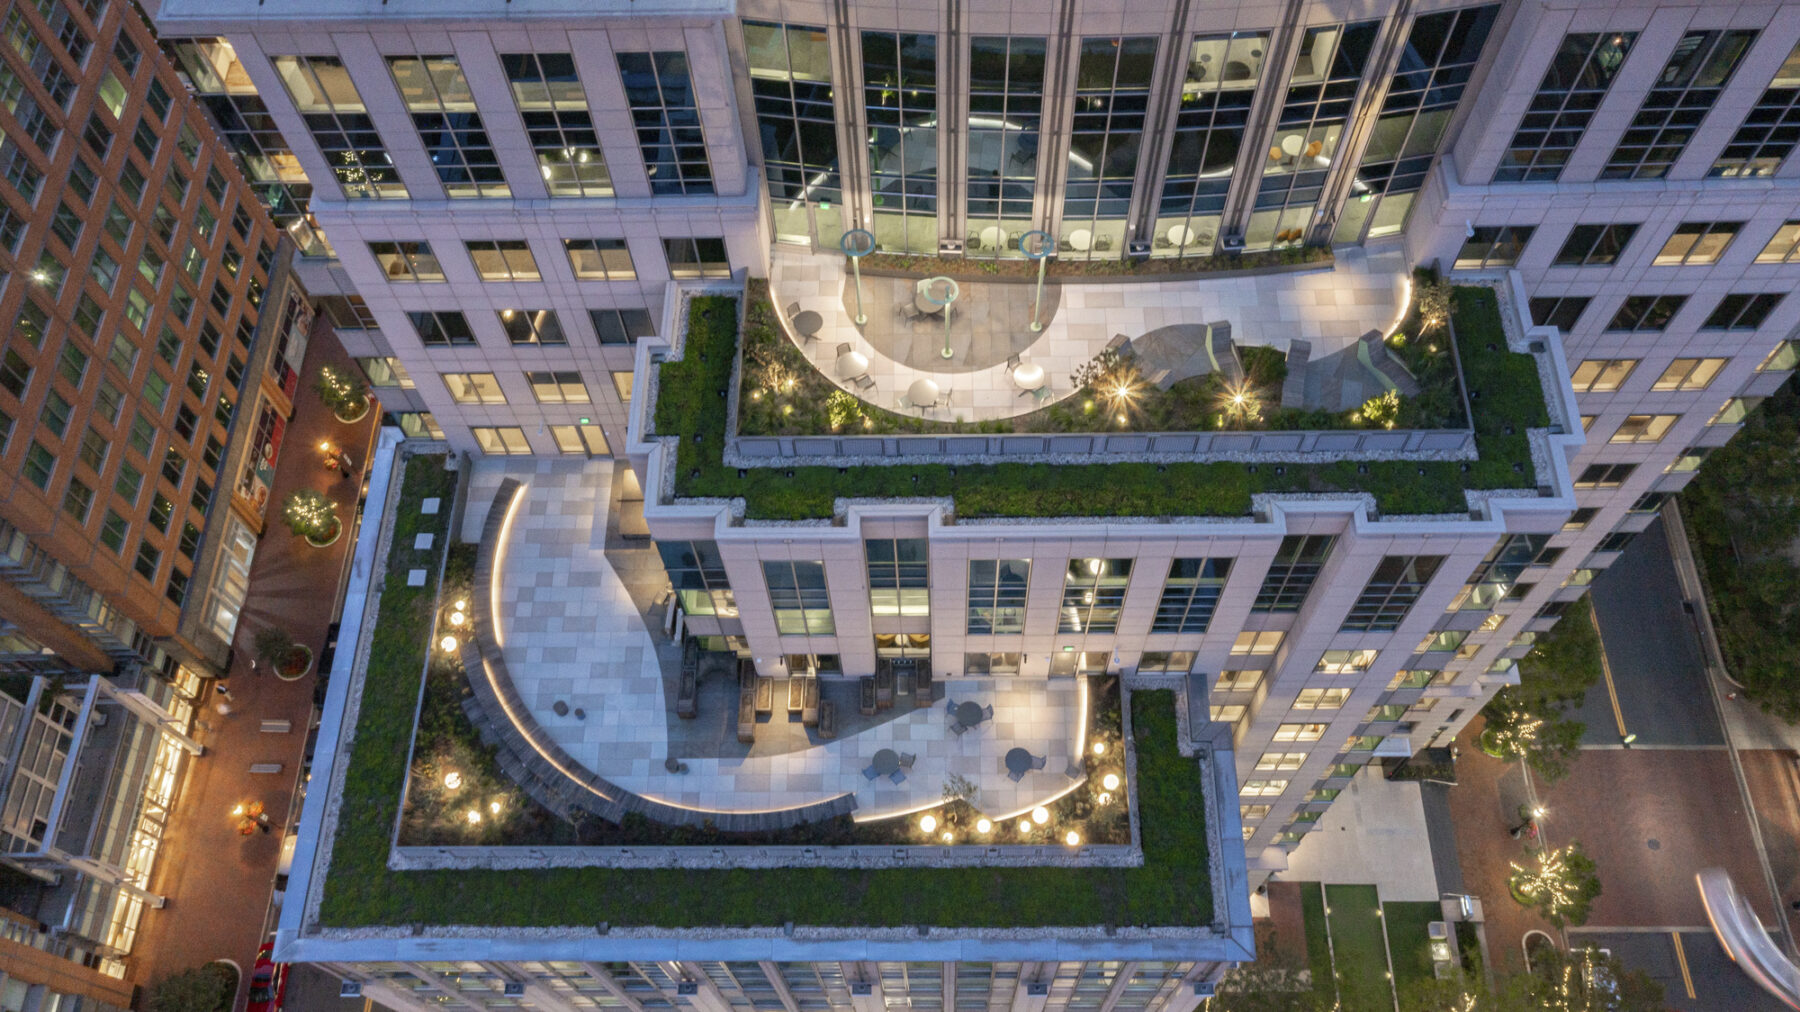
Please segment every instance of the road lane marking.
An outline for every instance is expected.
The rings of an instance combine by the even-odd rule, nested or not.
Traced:
[[[1603,676],[1619,735],[1623,739],[1628,735],[1623,717],[1618,695],[1600,628],[1595,610],[1590,607],[1588,614],[1600,647],[1600,658]]]
[[[1671,931],[1671,935],[1687,998],[1691,1001],[1697,997],[1686,958],[1680,933]]]

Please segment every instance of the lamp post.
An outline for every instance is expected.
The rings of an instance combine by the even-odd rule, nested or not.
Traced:
[[[960,288],[955,280],[946,276],[936,276],[920,282],[919,291],[930,304],[942,307],[944,322],[944,345],[940,352],[941,358],[951,359],[954,353],[950,344],[950,329],[951,307],[960,294]]]
[[[1020,251],[1028,258],[1036,261],[1038,265],[1036,288],[1033,305],[1033,313],[1030,330],[1034,332],[1041,332],[1043,326],[1039,319],[1042,293],[1047,265],[1047,259],[1055,247],[1052,237],[1044,230],[1032,230],[1021,235],[1019,241]]]
[[[851,261],[855,278],[857,302],[856,324],[860,326],[868,322],[864,311],[862,282],[860,274],[860,259],[874,251],[876,243],[875,237],[869,230],[857,228],[847,231],[840,237],[840,248]]]
[[[1541,805],[1536,805],[1522,811],[1523,821],[1520,825],[1511,829],[1508,834],[1513,838],[1517,839],[1538,820],[1547,814],[1547,809]]]

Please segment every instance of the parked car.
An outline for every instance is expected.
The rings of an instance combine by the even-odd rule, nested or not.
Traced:
[[[279,1012],[284,1002],[288,968],[286,964],[279,964],[272,961],[272,943],[266,941],[259,949],[252,975],[248,1004],[246,1012]]]

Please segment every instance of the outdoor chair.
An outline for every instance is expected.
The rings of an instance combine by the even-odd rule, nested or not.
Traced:
[[[1006,367],[1009,372],[1018,368],[1021,363],[1022,359],[1020,354],[1016,353],[1010,355],[1006,362]]]
[[[864,768],[862,772],[866,780],[873,782],[879,775],[872,765]]]
[[[796,301],[791,303],[785,308],[790,322],[801,312],[800,302]]]
[[[852,345],[848,342],[840,342],[836,347],[836,355],[840,357],[848,354],[853,350]]]
[[[958,721],[953,719],[949,726],[950,730],[955,734],[960,736],[969,729]]]
[[[994,716],[994,708],[991,703],[983,707],[983,716],[985,720],[991,720]]]
[[[875,382],[866,372],[854,378],[853,381],[858,388],[864,390],[870,390],[874,388]]]
[[[954,715],[956,711],[957,705],[955,701],[947,698],[946,703],[946,712],[949,714]]]
[[[1016,783],[1022,780],[1024,773],[1019,771],[1012,771],[1008,770],[1007,775],[1008,779]]]
[[[914,765],[916,761],[916,754],[905,753],[901,753],[899,760],[899,764],[902,769],[911,769]]]
[[[903,783],[907,778],[906,772],[902,769],[896,769],[889,777],[891,782],[897,785]]]

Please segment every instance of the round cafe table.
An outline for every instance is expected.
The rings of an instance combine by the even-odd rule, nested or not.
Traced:
[[[1174,247],[1184,247],[1194,239],[1194,233],[1185,225],[1178,224],[1171,227],[1167,233],[1168,240]]]
[[[940,389],[934,381],[926,378],[921,378],[916,380],[909,386],[907,396],[909,402],[913,407],[920,408],[934,406],[940,394]]]
[[[867,358],[858,352],[850,351],[839,356],[834,369],[841,378],[849,378],[861,375],[867,372],[869,364]]]
[[[942,314],[946,308],[946,305],[932,300],[929,294],[931,290],[931,279],[925,279],[918,282],[915,287],[915,306],[920,312],[931,315]]]
[[[878,776],[886,776],[890,775],[899,769],[899,755],[893,750],[884,748],[876,752],[872,757],[871,764]]]
[[[1087,251],[1091,248],[1092,240],[1092,232],[1087,229],[1076,229],[1069,233],[1068,240],[1072,248],[1077,251]]]
[[[1010,773],[1023,774],[1031,769],[1033,757],[1026,748],[1013,748],[1007,752],[1004,758],[1005,766]]]
[[[1005,230],[997,226],[988,226],[979,233],[980,246],[985,249],[999,249],[1004,246],[1009,237]]]
[[[974,702],[964,702],[957,705],[956,714],[958,722],[969,728],[975,727],[984,719],[984,711],[982,706]]]
[[[810,337],[818,332],[824,323],[820,313],[810,310],[804,310],[794,316],[792,322],[796,331],[802,335]]]
[[[1026,390],[1040,389],[1044,385],[1045,373],[1042,366],[1033,362],[1027,362],[1015,367],[1012,374],[1015,387]]]
[[[1295,133],[1283,137],[1280,142],[1280,148],[1288,157],[1297,157],[1302,151],[1304,139],[1300,134]]]

